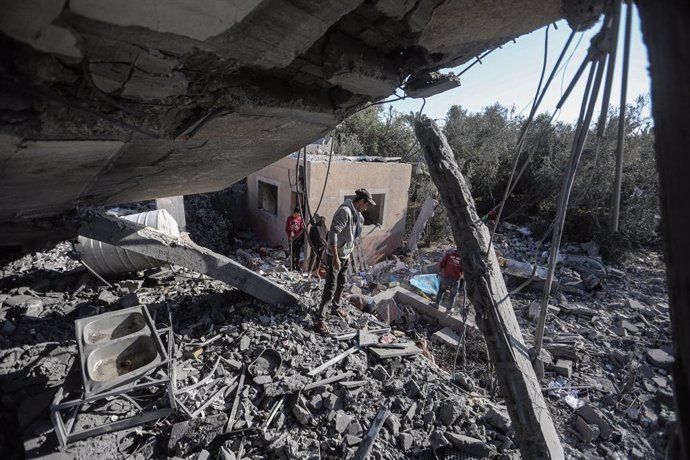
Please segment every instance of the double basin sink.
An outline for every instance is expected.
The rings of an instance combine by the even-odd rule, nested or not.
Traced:
[[[166,354],[147,308],[143,305],[81,319],[75,321],[75,326],[80,355],[82,375],[86,396],[96,394],[105,390],[129,383],[152,371],[166,360]]]

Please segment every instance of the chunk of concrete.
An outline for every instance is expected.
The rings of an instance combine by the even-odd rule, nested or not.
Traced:
[[[572,370],[573,362],[569,360],[560,359],[555,363],[554,368],[555,372],[567,378],[570,378],[572,374]]]
[[[461,452],[481,458],[488,458],[495,454],[495,449],[488,444],[478,439],[460,434],[446,432],[445,435],[446,439],[452,444],[454,448]]]
[[[506,411],[498,409],[492,407],[485,413],[485,419],[488,424],[495,428],[499,431],[504,434],[508,433],[511,429],[511,421],[509,415]]]
[[[391,432],[395,437],[399,434],[399,430],[401,425],[400,421],[397,415],[391,413],[386,419],[384,423],[384,427],[385,425]]]
[[[460,342],[461,338],[455,331],[448,327],[444,327],[444,328],[434,333],[431,338],[434,341],[438,343],[442,343],[454,348],[458,346]]]
[[[445,400],[441,405],[439,409],[439,417],[444,426],[450,426],[453,424],[460,414],[460,411],[458,406],[458,402],[453,400]]]
[[[336,415],[335,422],[335,430],[340,434],[344,433],[354,418],[350,415],[340,412]]]
[[[460,86],[460,78],[453,73],[445,74],[433,71],[412,76],[405,85],[405,92],[407,96],[414,98],[426,98]]]
[[[651,364],[657,367],[667,370],[671,370],[674,360],[673,356],[661,349],[651,349],[646,351],[646,355],[647,361]]]
[[[398,444],[401,450],[405,451],[409,451],[411,449],[413,442],[413,437],[408,433],[400,433],[398,436]]]

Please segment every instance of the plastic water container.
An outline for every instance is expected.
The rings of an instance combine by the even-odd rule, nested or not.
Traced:
[[[79,236],[76,248],[80,254],[83,262],[101,276],[108,276],[162,266],[163,262],[106,243]],[[120,217],[123,219],[141,224],[171,236],[179,238],[180,235],[177,222],[165,209],[160,210],[152,211]]]

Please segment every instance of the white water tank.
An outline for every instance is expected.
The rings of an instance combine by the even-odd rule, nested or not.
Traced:
[[[101,276],[107,276],[157,267],[163,264],[159,261],[106,243],[79,236],[76,248],[85,264]],[[141,224],[171,236],[178,238],[180,235],[177,222],[165,209],[160,210],[152,211],[120,217],[127,220]]]

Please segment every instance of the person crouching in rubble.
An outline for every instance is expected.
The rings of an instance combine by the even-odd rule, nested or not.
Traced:
[[[452,249],[445,253],[439,264],[440,270],[440,282],[439,289],[436,296],[436,305],[440,307],[445,290],[449,290],[450,300],[449,309],[453,309],[458,291],[464,282],[460,254],[457,249]]]
[[[303,244],[303,238],[304,226],[299,207],[295,207],[292,215],[287,218],[285,226],[285,231],[288,237],[290,248],[291,269],[294,270],[299,271],[299,265],[300,255]]]
[[[355,200],[347,199],[339,207],[335,213],[331,224],[326,247],[326,255],[327,275],[320,305],[317,312],[318,318],[315,328],[322,333],[329,333],[328,327],[325,321],[326,310],[330,303],[331,313],[341,314],[340,303],[350,256],[354,248],[356,239],[360,236],[364,219],[361,213],[367,210],[371,206],[376,205],[370,193],[362,188],[355,191]]]
[[[308,234],[309,241],[311,246],[311,252],[308,264],[308,268],[310,275],[314,274],[318,276],[320,267],[327,241],[328,233],[325,223],[325,217],[316,214],[312,219],[310,228]]]

